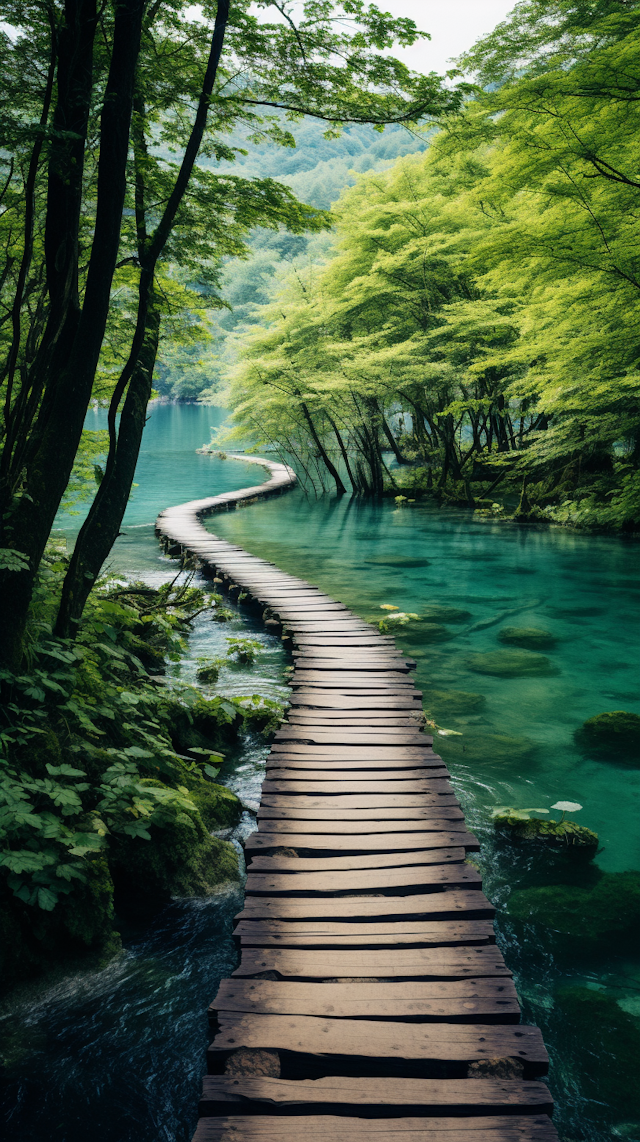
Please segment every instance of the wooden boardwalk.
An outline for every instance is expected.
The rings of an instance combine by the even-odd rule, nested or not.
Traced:
[[[245,904],[235,921],[241,962],[231,978],[223,980],[209,1010],[214,1029],[194,1142],[262,1142],[310,1137],[316,1142],[420,1142],[551,1142],[558,1137],[551,1123],[552,1099],[543,1081],[549,1062],[538,1028],[523,1025],[511,974],[494,942],[493,907],[482,892],[481,877],[465,855],[478,849],[449,782],[447,769],[423,729],[421,698],[410,677],[414,663],[398,652],[394,643],[320,590],[204,530],[198,517],[289,488],[296,476],[286,467],[259,460],[272,477],[258,487],[168,509],[158,518],[157,529],[170,553],[190,552],[221,588],[260,604],[271,629],[281,630],[293,653],[291,707],[268,756],[256,831],[246,840],[247,878]]]

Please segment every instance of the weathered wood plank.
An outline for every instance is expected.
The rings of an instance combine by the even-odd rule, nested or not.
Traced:
[[[390,794],[385,795],[371,794],[339,794],[315,797],[299,795],[273,794],[264,794],[262,801],[263,807],[276,806],[280,809],[293,808],[317,809],[395,808],[424,807],[424,799],[427,794]],[[450,791],[448,782],[434,780],[433,785],[443,786],[442,793]]]
[[[319,1115],[336,1114],[375,1118],[401,1114],[405,1116],[436,1115],[543,1114],[552,1115],[553,1100],[547,1087],[539,1081],[524,1082],[494,1079],[413,1079],[355,1078],[334,1076],[312,1080],[289,1080],[266,1077],[235,1079],[231,1077],[207,1075],[203,1080],[203,1089],[198,1112],[200,1117],[237,1114]]]
[[[263,795],[282,794],[286,796],[296,794],[303,796],[321,796],[335,794],[369,794],[418,795],[428,792],[432,781],[450,777],[447,769],[435,769],[430,780],[427,776],[422,780],[406,780],[399,777],[394,780],[371,779],[362,781],[354,779],[354,775],[345,775],[344,780],[326,780],[311,782],[292,777],[284,780],[267,777],[262,784]]]
[[[234,928],[234,938],[240,941],[241,947],[254,947],[359,948],[397,947],[410,945],[415,947],[461,945],[468,946],[493,944],[495,940],[492,921],[445,922],[441,921],[414,921],[377,923],[267,921],[242,921]]]
[[[453,863],[445,865],[430,865],[389,869],[346,870],[329,872],[269,873],[254,873],[250,866],[245,886],[245,895],[309,895],[317,893],[323,895],[357,891],[369,892],[402,893],[431,892],[443,886],[459,888],[480,888],[481,877],[477,870],[470,865]]]
[[[435,892],[406,896],[387,896],[378,894],[328,898],[316,897],[246,897],[242,911],[236,915],[236,920],[271,917],[281,919],[344,919],[348,920],[392,918],[489,919],[495,916],[495,908],[478,889],[468,890],[452,890],[444,892]]]
[[[344,860],[352,867],[365,867],[358,862],[368,859],[379,860],[388,856],[409,861],[413,852],[438,860],[438,853],[465,851],[478,851],[479,845],[476,837],[466,831],[462,820],[460,830],[408,833],[393,833],[370,835],[357,833],[352,835],[282,831],[256,832],[244,841],[245,855],[255,863],[261,853],[282,847],[306,851],[307,859]],[[323,853],[322,857],[309,858],[308,853],[312,850]],[[457,822],[439,822],[443,825],[453,825]],[[294,859],[306,859],[302,856]]]
[[[442,816],[444,810],[450,807],[459,807],[454,796],[431,797],[426,795],[419,806],[403,806],[399,807],[380,804],[363,808],[343,806],[339,809],[331,808],[307,808],[297,804],[293,807],[286,807],[278,802],[273,806],[261,804],[257,814],[259,825],[261,821],[275,821],[334,822],[341,827],[336,831],[351,832],[351,823],[369,822],[378,821],[384,821],[384,832],[400,827],[404,829],[409,827],[409,822],[413,820],[419,821]],[[335,801],[331,798],[331,804],[335,806]]]
[[[292,850],[287,847],[287,851],[264,855],[245,849],[245,853],[250,857],[249,871],[253,873],[266,871],[287,873],[347,871],[417,866],[447,863],[463,862],[465,851],[463,847],[453,848],[419,849],[411,851],[397,851],[389,853],[357,854],[329,857],[289,855]]]
[[[209,1073],[220,1073],[229,1054],[241,1047],[278,1050],[303,1057],[298,1064],[302,1075],[304,1069],[304,1056],[316,1056],[308,1062],[324,1063],[324,1073],[353,1073],[353,1065],[367,1066],[368,1073],[388,1073],[390,1063],[395,1062],[395,1073],[412,1077],[418,1063],[423,1075],[434,1062],[465,1064],[479,1060],[500,1057],[513,1057],[521,1061],[525,1069],[523,1077],[530,1078],[548,1073],[548,1058],[539,1028],[522,1025],[443,1024],[378,1022],[338,1018],[325,1019],[307,1016],[250,1015],[219,1012],[218,1017],[220,1029],[208,1051]],[[282,956],[290,956],[303,953],[283,952]],[[478,955],[486,949],[474,949]],[[402,949],[397,955],[408,954]]]
[[[520,1011],[515,987],[511,979],[482,977],[462,980],[421,980],[406,982],[344,982],[326,981],[322,983],[256,979],[222,979],[208,1013],[213,1019],[218,1011],[289,1015],[309,1015],[322,1017],[420,1022],[495,1022],[512,1024],[519,1022]]]
[[[349,949],[327,950],[276,948],[246,949],[242,954],[241,961],[232,978],[255,976],[265,971],[274,971],[284,978],[320,980],[329,977],[346,977],[363,976],[380,979],[433,979],[511,976],[500,950],[496,946],[471,947],[418,948],[398,948],[393,956],[376,949]]]
[[[241,1142],[245,1139],[255,1142],[308,1138],[316,1142],[363,1142],[373,1137],[389,1142],[557,1142],[557,1133],[547,1114],[526,1116],[506,1114],[499,1116],[432,1118],[409,1117],[377,1118],[343,1117],[324,1114],[314,1116],[260,1115],[250,1116],[200,1117],[192,1142]]]

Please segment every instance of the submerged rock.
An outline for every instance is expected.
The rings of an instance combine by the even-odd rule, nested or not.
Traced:
[[[587,753],[595,756],[599,759],[614,762],[622,762],[640,767],[640,715],[630,712],[618,710],[597,715],[590,718],[576,731],[575,738],[577,744]]]
[[[472,617],[471,613],[467,610],[450,606],[437,604],[428,604],[422,613],[422,617],[429,622],[442,623],[462,623],[468,621]]]
[[[458,690],[444,690],[428,689],[423,691],[423,702],[424,708],[437,719],[453,716],[479,713],[486,704],[486,697],[480,694]]]
[[[530,627],[504,627],[498,633],[498,641],[505,644],[532,650],[541,650],[553,647],[557,641],[556,637],[550,632],[540,628]]]
[[[474,732],[470,733],[465,731],[463,735],[452,737],[436,737],[438,750],[447,761],[457,760],[485,765],[497,764],[502,765],[511,764],[518,765],[532,761],[538,745],[526,738],[506,734]]]
[[[452,637],[450,633],[445,626],[430,622],[420,622],[420,626],[416,628],[415,635],[421,642],[432,643],[442,642],[447,640]]]
[[[466,667],[475,672],[499,677],[542,676],[558,673],[557,668],[553,666],[547,657],[532,651],[522,649],[520,650],[501,650],[468,655],[465,660]]]
[[[577,1054],[576,1063],[585,1094],[590,1100],[590,1118],[609,1120],[613,1106],[618,1114],[628,1114],[636,1117],[638,1112],[638,1059],[640,1055],[640,1027],[637,1021],[621,1009],[615,999],[602,990],[577,986],[557,989],[556,1001]],[[639,1138],[635,1132],[632,1137]]]
[[[509,899],[508,912],[521,921],[533,921],[559,934],[579,940],[585,946],[593,946],[611,939],[630,938],[637,934],[640,927],[640,872],[630,871],[621,873],[603,873],[591,889],[563,884],[529,888],[514,892]]]
[[[399,555],[395,556],[391,555],[385,555],[371,557],[364,560],[365,563],[373,565],[403,568],[419,568],[429,566],[431,561],[427,559]]]
[[[591,830],[572,821],[560,821],[547,819],[531,818],[527,820],[510,815],[509,809],[494,818],[494,828],[516,841],[536,842],[550,846],[578,848],[588,850],[590,856],[594,855],[598,845],[598,835]]]

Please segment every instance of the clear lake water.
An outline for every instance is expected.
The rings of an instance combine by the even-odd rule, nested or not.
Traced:
[[[640,1046],[640,955],[618,919],[633,896],[623,873],[640,870],[640,770],[618,758],[587,758],[573,739],[576,729],[591,715],[619,709],[639,713],[640,579],[637,542],[543,527],[517,527],[457,510],[308,496],[299,489],[279,498],[209,519],[209,529],[321,587],[366,619],[378,621],[385,603],[419,614],[438,606],[433,623],[413,623],[399,630],[397,643],[417,660],[416,678],[427,710],[441,728],[456,732],[436,739],[470,823],[483,845],[478,859],[487,893],[499,909],[497,932],[523,1004],[524,1020],[541,1026],[552,1060],[549,1082],[557,1101],[556,1126],[565,1141],[640,1140],[637,1062]],[[236,962],[230,923],[241,902],[241,889],[228,889],[206,900],[174,901],[155,917],[123,928],[124,953],[102,971],[85,968],[16,990],[0,1008],[0,1033],[10,1138],[32,1142],[45,1131],[52,1142],[156,1142],[188,1142],[193,1129],[207,1040],[206,1006]],[[156,515],[165,506],[260,482],[260,473],[239,461],[195,454],[225,414],[208,406],[154,405],[136,475],[136,488],[110,561],[112,570],[157,582],[175,574],[175,565],[161,555],[152,531]],[[600,848],[592,863],[560,856],[547,860],[536,851],[497,840],[489,816],[494,805],[550,808],[557,799],[581,803],[575,820],[599,833]],[[193,681],[198,657],[223,653],[227,636],[249,633],[264,645],[254,668],[225,667],[215,690],[285,697],[285,656],[278,640],[264,632],[255,613],[238,613],[229,625],[198,618],[179,675]],[[258,736],[244,739],[227,759],[220,777],[248,803],[257,801],[267,747]],[[554,896],[533,921],[522,907],[531,889],[557,885],[587,919],[584,938],[569,937],[554,927]],[[519,658],[497,638],[505,626],[548,631],[549,646]],[[60,529],[72,540],[83,514],[59,518]],[[248,810],[231,840],[251,831],[254,819]],[[96,412],[87,427],[103,427],[104,413]]]

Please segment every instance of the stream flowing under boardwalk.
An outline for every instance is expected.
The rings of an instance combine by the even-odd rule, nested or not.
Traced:
[[[285,465],[243,456],[270,470],[270,480],[259,486],[169,508],[158,517],[157,530],[171,554],[190,553],[223,590],[261,605],[270,628],[281,630],[293,652],[291,707],[268,755],[256,830],[246,841],[247,875],[245,904],[234,927],[242,958],[232,978],[223,980],[209,1010],[214,1029],[194,1142],[313,1138],[317,1142],[375,1139],[417,1142],[553,1142],[552,1099],[540,1077],[547,1073],[548,1057],[538,1028],[522,1024],[512,976],[495,944],[492,906],[483,893],[479,873],[464,857],[480,847],[467,828],[443,761],[424,732],[421,698],[410,677],[414,663],[396,650],[395,643],[320,590],[206,531],[199,517],[289,489],[296,477]]]

